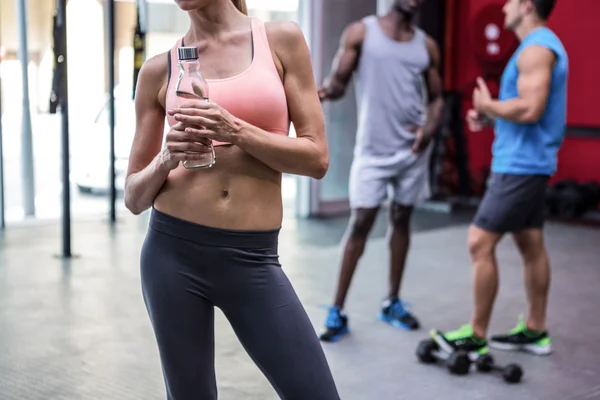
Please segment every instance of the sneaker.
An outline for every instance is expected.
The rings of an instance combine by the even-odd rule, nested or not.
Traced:
[[[325,330],[319,337],[321,341],[329,342],[333,342],[337,341],[346,334],[349,333],[348,324],[348,319],[347,315],[341,313],[340,307],[333,306],[329,308],[329,312],[325,324]]]
[[[492,336],[490,340],[490,346],[495,349],[509,351],[523,351],[538,355],[548,355],[552,353],[551,340],[547,331],[535,332],[529,330],[524,320],[520,319],[516,327],[507,334]]]
[[[414,330],[419,329],[420,325],[418,320],[410,313],[405,308],[405,306],[401,300],[397,299],[388,299],[383,302],[379,316],[380,320],[391,324],[396,327],[408,330]]]
[[[461,350],[467,352],[471,361],[476,361],[480,356],[488,353],[489,351],[486,339],[478,338],[473,332],[473,330],[470,324],[463,326],[456,330],[445,333],[437,330],[432,330],[430,333],[431,339],[438,345],[440,349],[449,354]]]

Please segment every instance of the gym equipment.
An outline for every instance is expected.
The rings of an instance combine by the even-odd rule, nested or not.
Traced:
[[[548,187],[545,198],[545,205],[549,214],[557,216],[561,218],[570,219],[578,218],[588,211],[597,209],[600,202],[600,184],[591,181],[580,184],[571,179],[566,179],[558,182],[553,186]]]
[[[56,10],[53,19],[53,44],[54,62],[52,88],[50,96],[50,113],[55,115],[60,107],[61,119],[61,152],[62,164],[61,168],[62,186],[62,257],[68,259],[72,257],[71,246],[71,208],[70,185],[70,176],[69,123],[68,74],[67,39],[66,35],[67,27],[66,0],[57,0],[56,5]]]
[[[503,5],[495,3],[482,8],[473,19],[472,23],[473,29],[473,48],[476,56],[486,75],[496,79],[500,77],[506,64],[518,46],[518,42],[516,36],[511,32],[504,28],[504,20]]]
[[[132,98],[135,99],[135,95],[139,73],[144,62],[146,54],[146,33],[145,28],[142,24],[142,7],[144,2],[138,0],[136,6],[136,24],[133,37],[134,60],[133,89]]]
[[[416,354],[418,359],[425,364],[432,364],[440,362],[446,365],[450,373],[457,375],[467,375],[470,370],[472,362],[467,351],[458,351],[450,353],[444,351],[431,339],[425,339],[420,342],[417,348]],[[486,373],[496,372],[501,374],[505,382],[510,383],[520,383],[523,376],[523,368],[517,364],[510,364],[503,366],[497,365],[491,354],[485,354],[478,357],[475,363],[476,368],[479,372]]]
[[[451,353],[447,353],[441,350],[437,344],[432,339],[425,339],[418,344],[416,355],[420,361],[425,364],[432,364],[438,362],[444,363],[450,372],[451,373],[457,375],[464,375],[468,374],[471,366],[471,361],[467,353],[463,351],[459,351]]]
[[[0,231],[5,230],[5,195],[4,174],[4,160],[3,153],[4,155],[3,144],[2,117],[2,81],[0,76]],[[2,47],[2,43],[1,32],[0,33],[0,48]],[[2,62],[1,58],[2,54],[0,51],[0,63]]]
[[[557,212],[558,216],[569,219],[575,218],[581,216],[585,211],[583,194],[580,191],[577,185],[569,185],[560,190],[558,188],[557,199]]]
[[[458,93],[452,93],[445,96],[443,118],[439,133],[435,135],[434,146],[430,161],[430,171],[432,194],[432,199],[442,201],[452,196],[469,196],[473,194],[471,188],[471,178],[468,166],[468,156],[466,146],[465,130],[463,126],[462,103],[462,96]]]
[[[493,356],[489,354],[485,354],[478,358],[475,364],[478,371],[484,373],[497,372],[501,374],[505,382],[510,383],[519,383],[521,380],[523,375],[523,371],[521,367],[517,364],[509,364],[505,366],[500,366],[495,363]]]
[[[585,182],[580,185],[580,189],[584,198],[583,201],[587,210],[597,209],[599,205],[600,201],[600,184],[596,182],[591,181]]]
[[[548,186],[546,189],[545,200],[544,205],[546,214],[551,216],[557,215],[557,192],[556,188],[552,186]]]
[[[548,190],[546,198],[546,203],[551,214],[564,218],[571,219],[579,216],[584,212],[583,205],[583,198],[578,189],[578,184],[573,180],[568,179],[557,182],[552,188]]]
[[[109,158],[110,162],[109,167],[110,187],[109,196],[110,200],[109,203],[110,207],[109,214],[110,222],[114,224],[116,221],[116,169],[115,164],[116,160],[115,149],[115,95],[114,91],[115,85],[115,42],[116,32],[115,23],[116,19],[115,10],[115,0],[106,0],[106,10],[108,53],[107,62],[108,60],[108,82],[109,100],[108,104],[109,140]]]

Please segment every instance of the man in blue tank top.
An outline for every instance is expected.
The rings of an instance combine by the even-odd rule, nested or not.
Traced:
[[[504,8],[506,28],[513,30],[522,42],[507,65],[501,80],[499,99],[492,99],[484,82],[480,79],[473,95],[474,109],[468,112],[467,119],[471,130],[480,131],[486,122],[495,124],[495,140],[493,146],[492,172],[483,198],[468,235],[469,248],[474,266],[474,313],[471,323],[455,331],[446,333],[431,332],[434,339],[446,350],[464,349],[476,355],[487,352],[487,331],[498,287],[498,273],[494,255],[497,244],[506,233],[511,233],[524,261],[526,290],[529,306],[527,318],[521,321],[508,334],[492,336],[488,342],[491,347],[504,350],[521,350],[540,355],[551,354],[551,340],[546,327],[546,313],[550,276],[549,262],[543,239],[544,211],[544,199],[549,177],[555,172],[557,165],[557,154],[565,133],[568,67],[568,57],[560,39],[545,25],[556,0],[508,0]]]
[[[440,123],[443,105],[439,65],[440,59],[438,45],[413,23],[413,18],[424,0],[395,0],[390,12],[381,18],[371,15],[349,25],[343,33],[338,52],[333,62],[331,73],[319,91],[321,100],[335,100],[343,96],[350,81],[354,76],[358,117],[355,152],[350,174],[349,197],[352,213],[344,240],[341,267],[336,294],[325,324],[325,330],[320,337],[323,341],[335,341],[348,331],[348,318],[343,308],[353,274],[365,247],[367,238],[382,204],[390,199],[390,267],[389,290],[379,310],[379,319],[394,326],[412,330],[420,327],[416,317],[406,310],[400,296],[401,283],[410,240],[410,218],[414,205],[429,198],[428,172],[432,138]]]

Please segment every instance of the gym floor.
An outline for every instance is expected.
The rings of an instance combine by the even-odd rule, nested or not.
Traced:
[[[356,275],[347,305],[352,333],[339,343],[324,345],[342,400],[452,399],[463,400],[486,399],[569,400],[600,399],[600,352],[598,306],[600,302],[600,229],[551,223],[547,226],[547,243],[554,268],[548,321],[556,353],[544,358],[520,354],[493,352],[500,363],[518,362],[526,372],[520,385],[506,385],[500,378],[475,372],[463,377],[451,376],[443,367],[418,364],[414,349],[430,328],[452,329],[468,321],[471,310],[471,269],[465,243],[469,212],[451,216],[418,211],[413,222],[415,230],[402,293],[424,325],[420,332],[400,331],[376,320],[379,304],[386,291],[388,254],[385,237],[386,215],[381,214]],[[60,227],[52,224],[33,228],[12,228],[0,235],[0,398],[4,400],[90,400],[165,399],[157,348],[140,292],[138,255],[146,230],[147,215],[139,217],[123,216],[114,228],[102,221],[78,222],[73,226],[73,250],[79,257],[68,263],[54,256],[60,249]],[[339,244],[347,219],[341,218],[309,222],[286,218],[280,241],[281,261],[316,327],[320,331],[325,315],[322,305],[330,303],[338,270]],[[245,353],[221,313],[216,314],[216,362],[220,399],[278,399],[269,384]],[[492,324],[492,333],[511,329],[525,308],[521,263],[511,240],[507,237],[499,247],[498,256],[501,272],[501,285]]]

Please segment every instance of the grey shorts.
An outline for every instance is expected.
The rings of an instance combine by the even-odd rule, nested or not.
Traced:
[[[391,156],[381,157],[359,155],[354,158],[350,172],[349,193],[350,208],[376,208],[383,204],[387,199],[395,203],[406,206],[413,206],[428,199],[431,195],[429,181],[429,163],[431,151],[431,146],[426,150],[418,155],[412,153],[410,149],[404,150]]]
[[[487,189],[472,223],[480,228],[495,233],[517,232],[528,229],[542,229],[545,221],[544,199],[549,179],[548,175],[516,175],[492,173],[488,181]]]

